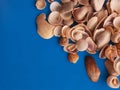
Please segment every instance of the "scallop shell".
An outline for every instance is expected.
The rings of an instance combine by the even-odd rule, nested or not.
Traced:
[[[120,83],[117,77],[116,76],[112,76],[112,75],[107,78],[107,83],[109,87],[114,88],[119,88],[120,87]]]
[[[58,11],[54,11],[50,13],[48,17],[48,22],[53,25],[61,25],[62,23],[62,19],[59,12]]]
[[[61,7],[61,4],[59,2],[55,1],[51,3],[50,6],[50,10],[53,11],[60,11]]]
[[[46,1],[44,0],[37,0],[36,3],[36,8],[39,10],[41,10],[45,8],[46,6]]]
[[[113,63],[114,70],[120,75],[120,58],[117,58]]]
[[[37,24],[37,32],[41,37],[45,39],[49,39],[53,37],[53,31],[55,27],[54,26],[49,24],[45,19],[46,19],[46,15],[44,14],[40,14],[37,18],[36,22]]]
[[[56,26],[54,30],[54,36],[58,37],[62,36],[61,35],[62,26]]]
[[[111,38],[111,41],[114,43],[119,43],[120,41],[120,32],[117,32],[113,34]]]

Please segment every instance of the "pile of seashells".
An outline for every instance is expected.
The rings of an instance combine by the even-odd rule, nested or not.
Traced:
[[[112,88],[119,88],[120,84],[120,83],[117,77],[118,76],[120,75],[120,0],[108,0],[106,3],[105,0],[61,0],[61,3],[58,2],[53,0],[47,0],[50,4],[50,8],[51,12],[48,17],[48,18],[45,17],[47,16],[43,13],[38,16],[37,17],[36,21],[37,25],[37,32],[41,37],[45,39],[49,39],[53,37],[53,36],[60,37],[60,41],[59,42],[62,47],[63,45],[64,51],[68,53],[68,58],[71,63],[75,63],[78,61],[79,57],[77,53],[82,51],[86,51],[91,54],[96,54],[96,52],[100,50],[99,57],[103,59],[108,59],[105,61],[105,65],[107,69],[110,76],[107,79],[107,84]],[[46,0],[36,0],[36,5],[37,9],[41,10],[45,8],[46,4]]]

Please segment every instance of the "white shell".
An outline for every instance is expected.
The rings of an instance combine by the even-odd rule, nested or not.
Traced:
[[[55,1],[51,3],[50,6],[50,10],[53,11],[60,11],[61,7],[61,4],[59,2]]]

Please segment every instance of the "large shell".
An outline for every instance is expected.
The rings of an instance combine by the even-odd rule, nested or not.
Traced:
[[[37,0],[36,3],[36,8],[40,10],[44,9],[46,6],[46,1],[44,0]]]
[[[120,16],[116,17],[115,18],[113,21],[113,24],[116,29],[119,30],[120,30]]]
[[[95,54],[96,52],[97,46],[94,41],[93,41],[91,37],[87,37],[86,40],[88,44],[87,52],[91,54]]]
[[[62,23],[62,19],[59,12],[58,11],[54,11],[50,13],[48,18],[48,22],[53,25],[61,25]]]
[[[105,0],[91,0],[91,3],[92,5],[96,11],[100,11],[103,7]]]
[[[41,37],[45,39],[49,39],[52,38],[53,34],[53,31],[55,27],[52,25],[51,25],[45,20],[46,18],[45,14],[40,14],[37,18],[36,22],[37,24],[37,32]]]
[[[114,70],[120,75],[120,58],[117,58],[113,63]]]
[[[113,43],[119,43],[120,41],[120,32],[116,32],[112,35],[111,40]]]
[[[87,50],[88,46],[88,42],[84,39],[79,39],[81,40],[77,41],[76,46],[77,44],[77,50],[79,51],[83,51]]]
[[[109,61],[111,60],[106,60],[105,63],[106,68],[109,74],[111,75],[118,76],[118,73],[114,70],[113,66],[113,62]]]
[[[118,57],[120,58],[120,43],[118,43],[116,44]]]
[[[110,7],[112,12],[115,12],[120,13],[120,5],[119,7],[120,3],[120,0],[110,0]]]
[[[107,78],[107,83],[109,87],[114,88],[119,88],[120,87],[120,83],[117,77],[116,76],[112,76],[112,75]]]
[[[59,2],[55,1],[51,3],[50,6],[50,10],[53,11],[60,11],[61,7],[61,4]]]

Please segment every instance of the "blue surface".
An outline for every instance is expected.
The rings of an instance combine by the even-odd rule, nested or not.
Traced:
[[[89,54],[85,52],[79,53],[80,58],[77,64],[72,64],[68,62],[67,57],[67,53],[64,52],[62,48],[58,44],[58,38],[55,37],[49,40],[45,40],[38,36],[36,32],[36,26],[35,22],[36,16],[40,14],[42,12],[49,13],[49,7],[48,3],[46,9],[42,11],[39,11],[35,8],[34,3],[35,5],[35,0],[0,0],[0,90],[103,90],[112,90],[107,86],[106,82],[106,78],[108,74],[104,66],[104,60],[100,60],[97,53],[94,57],[101,71],[101,75],[99,81],[96,83],[91,82],[88,77],[86,73],[84,63],[84,59],[85,55],[89,55]]]

